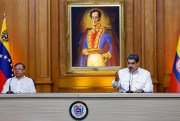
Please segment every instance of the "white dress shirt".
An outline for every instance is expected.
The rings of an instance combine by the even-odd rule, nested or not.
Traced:
[[[112,86],[115,88],[119,88],[119,92],[122,92],[123,93],[129,90],[129,84],[130,86],[130,90],[133,91],[134,91],[138,89],[143,89],[145,93],[146,92],[153,92],[153,86],[151,78],[150,72],[146,70],[139,67],[134,73],[131,73],[128,68],[125,68],[118,71],[119,79],[119,80],[117,83],[114,79],[112,82]]]
[[[23,76],[25,77],[23,77],[19,79],[15,77],[10,78],[8,79],[3,87],[2,93],[5,93],[9,91],[9,87],[11,88],[11,92],[12,91],[15,93],[36,93],[36,91],[33,80],[30,78]]]

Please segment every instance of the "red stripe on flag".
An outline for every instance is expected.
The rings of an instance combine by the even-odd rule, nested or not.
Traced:
[[[180,92],[180,83],[179,85],[178,81],[175,76],[173,72],[170,79],[170,84],[169,88],[170,92],[174,93],[175,92]]]
[[[6,81],[7,80],[6,77],[0,69],[0,92],[1,92]]]

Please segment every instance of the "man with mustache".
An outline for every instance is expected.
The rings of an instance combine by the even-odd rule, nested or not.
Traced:
[[[124,93],[133,93],[131,92],[138,93],[149,92],[153,92],[153,86],[151,77],[150,72],[146,70],[139,67],[139,58],[137,54],[130,54],[127,59],[127,63],[128,67],[120,70],[115,73],[115,78],[112,82],[112,86],[115,88],[119,88],[119,92]]]
[[[36,93],[36,91],[33,80],[32,79],[25,76],[25,65],[21,63],[16,63],[18,64],[15,64],[14,68],[15,72],[15,76],[11,78],[8,79],[5,84],[3,88],[2,93]]]

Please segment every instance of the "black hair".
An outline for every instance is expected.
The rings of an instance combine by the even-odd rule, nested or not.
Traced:
[[[128,61],[128,59],[132,59],[135,60],[136,63],[139,62],[139,56],[138,55],[133,53],[134,54],[130,54],[127,59]]]
[[[90,11],[90,16],[92,19],[92,13],[97,12],[98,13],[98,17],[101,18],[101,12],[100,11],[95,9],[95,10]]]
[[[16,67],[18,65],[22,65],[23,69],[25,69],[25,65],[22,63],[17,63],[13,66]]]

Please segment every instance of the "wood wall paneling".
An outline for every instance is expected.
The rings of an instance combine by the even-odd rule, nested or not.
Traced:
[[[36,83],[37,92],[113,92],[118,90],[111,88],[111,82],[114,77],[114,74],[100,75],[87,76],[70,74],[66,74],[67,50],[66,29],[67,25],[65,4],[66,0],[14,0],[0,0],[0,15],[6,13],[9,38],[10,40],[11,52],[13,63],[22,62],[26,65],[26,75],[33,78]],[[179,23],[180,19],[180,0],[125,0],[125,34],[126,38],[125,43],[125,51],[124,53],[125,57],[132,52],[139,54],[140,58],[140,66],[150,71],[151,73],[154,85],[154,90],[160,92],[168,92],[169,80],[171,73],[179,35],[180,33],[180,27]],[[0,25],[2,25],[2,21],[0,21]]]
[[[124,56],[126,57],[128,57],[126,56],[134,51],[133,46],[134,48],[134,13],[133,15],[134,9],[134,0],[126,0],[125,3],[125,47],[126,47]]]
[[[27,59],[31,61],[28,61],[28,66],[29,74],[28,72],[29,77],[33,78],[34,80],[35,82],[36,80],[35,81],[36,77],[36,0],[29,0],[28,3],[29,4],[28,9],[28,16],[29,14],[28,19],[29,23],[28,24],[28,32],[29,30],[28,35],[28,52],[29,58]]]
[[[51,41],[50,36],[50,0],[36,0],[36,7],[37,5],[36,12],[36,49],[36,85],[37,89],[39,89],[38,92],[40,92],[40,88],[45,88],[46,86],[49,90],[45,90],[43,91],[51,92],[51,61],[50,50],[51,46],[50,41]],[[44,85],[45,87],[43,87],[43,83]]]
[[[142,57],[142,47],[143,49],[142,40],[142,11],[143,13],[142,9],[142,5],[140,4],[142,4],[141,0],[135,0],[133,6],[134,9],[133,10],[134,17],[133,18],[134,23],[133,26],[134,30],[133,31],[134,35],[133,36],[133,41],[132,39],[133,43],[133,53],[137,53],[141,59]],[[141,61],[140,66],[141,64],[143,61],[144,60],[140,59]],[[128,44],[127,47],[125,48],[128,48]]]
[[[143,29],[142,33],[143,33],[142,43],[143,47],[142,56],[144,68],[150,71],[152,78],[154,86],[154,92],[158,91],[157,90],[157,86],[158,80],[157,82],[156,67],[156,0],[148,0],[146,1],[142,1],[143,11],[144,11],[143,14],[142,22],[143,24]]]
[[[156,21],[157,25],[156,34],[157,35],[156,38],[157,42],[156,40],[157,45],[156,48],[157,52],[156,50],[157,66],[157,73],[158,87],[158,91],[163,92],[164,90],[164,82],[163,84],[164,78],[164,73],[165,63],[164,59],[165,55],[164,48],[165,50],[165,42],[164,35],[165,21],[164,16],[165,18],[164,13],[165,15],[164,11],[165,7],[164,4],[164,0],[157,0],[157,4],[155,5],[157,5],[156,18],[157,18]]]
[[[60,55],[59,57],[60,49],[60,40],[59,42],[60,38],[61,35],[59,31],[59,25],[60,21],[59,19],[60,17],[59,12],[60,14],[59,9],[60,1],[58,0],[55,0],[51,1],[51,6],[49,7],[54,9],[51,9],[51,14],[50,12],[51,18],[50,17],[51,21],[51,25],[50,23],[51,27],[50,25],[52,31],[50,32],[51,38],[51,64],[52,80],[52,91],[55,92],[59,92],[59,90],[58,79],[60,75],[59,74],[60,66],[59,66],[61,61],[60,60]]]

